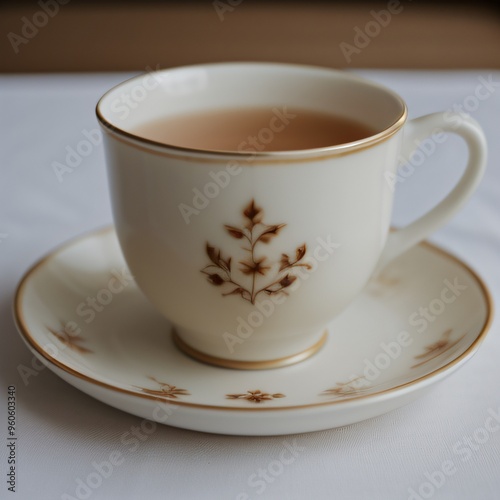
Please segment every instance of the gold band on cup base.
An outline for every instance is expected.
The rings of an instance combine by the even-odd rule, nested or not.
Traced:
[[[320,350],[327,338],[327,333],[326,329],[320,339],[313,345],[300,353],[276,359],[259,361],[246,361],[234,360],[212,356],[197,350],[185,343],[177,334],[173,329],[172,334],[175,345],[183,353],[198,361],[208,364],[226,368],[245,370],[259,370],[270,369],[288,366],[302,361],[310,357]]]

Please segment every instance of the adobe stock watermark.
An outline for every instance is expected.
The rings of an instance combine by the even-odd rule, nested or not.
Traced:
[[[157,89],[171,96],[182,96],[201,91],[208,85],[208,75],[206,69],[192,69],[184,71],[176,71],[165,73],[159,73],[160,68],[160,64],[156,64],[155,69],[148,66],[145,69],[145,73],[128,91],[122,90],[119,95],[110,102],[110,110],[119,120],[123,121],[127,119],[132,111],[137,108]]]
[[[266,467],[260,468],[249,476],[247,480],[247,485],[252,489],[252,493],[241,492],[237,495],[236,500],[248,500],[253,498],[253,494],[261,495],[267,489],[268,485],[274,483],[276,479],[282,474],[287,466],[293,464],[296,460],[307,448],[298,444],[296,438],[291,442],[287,440],[283,441],[281,450],[276,459],[268,463]]]
[[[388,170],[384,171],[384,177],[393,193],[397,183],[404,182],[413,175],[417,167],[421,166],[437,149],[437,145],[442,144],[448,139],[448,135],[440,128],[435,128],[428,137],[420,141],[416,139],[414,143],[416,148],[410,155],[408,159],[401,155],[398,157],[398,164],[399,166],[396,173]]]
[[[133,277],[125,266],[121,270],[115,269],[111,270],[109,278],[105,286],[98,290],[95,295],[87,296],[85,300],[79,303],[75,308],[75,312],[77,316],[83,319],[84,324],[89,324],[93,322],[99,314],[113,301],[115,296],[122,293],[133,281]],[[53,330],[54,337],[58,339],[62,346],[58,347],[53,343],[44,344],[45,351],[52,357],[57,357],[58,354],[68,348],[85,349],[83,345],[81,336],[83,324],[74,320],[63,323],[59,330]],[[31,360],[30,367],[20,363],[17,367],[17,371],[25,386],[29,384],[31,377],[37,376],[47,366],[34,355]]]
[[[448,138],[448,134],[442,129],[438,127],[432,131],[428,137],[422,140],[415,140],[414,142],[416,149],[406,158],[400,154],[398,161],[399,167],[396,173],[389,171],[385,171],[384,177],[392,191],[394,191],[397,183],[403,183],[415,173],[417,167],[421,166],[427,158],[433,155],[439,145],[443,144]],[[493,74],[478,77],[478,82],[472,94],[467,95],[460,103],[455,103],[447,110],[443,114],[444,121],[449,124],[452,129],[457,130],[463,123],[465,119],[479,109],[482,103],[489,99],[496,91],[500,86],[500,81],[493,80]]]
[[[102,486],[102,484],[112,476],[116,469],[124,464],[129,456],[137,451],[156,431],[158,427],[158,423],[165,424],[178,407],[174,404],[165,402],[155,401],[155,406],[151,414],[152,420],[146,419],[142,419],[139,425],[134,425],[120,435],[120,447],[110,452],[103,460],[97,461],[92,461],[89,468],[91,471],[81,477],[76,477],[74,490],[71,494],[67,493],[63,493],[60,497],[61,500],[86,500],[92,497],[93,493]]]
[[[81,131],[81,138],[75,145],[67,145],[65,148],[65,156],[62,162],[56,161],[52,161],[52,169],[59,183],[62,183],[66,174],[74,172],[82,163],[86,157],[90,157],[95,150],[95,148],[102,144],[102,132],[97,127],[89,130],[85,129]]]
[[[243,170],[241,163],[237,161],[232,160],[227,162],[224,168],[217,171],[212,170],[208,174],[209,180],[200,188],[196,187],[192,189],[193,196],[189,203],[182,202],[178,206],[179,211],[185,223],[190,224],[192,217],[197,216],[210,205],[211,201],[219,196],[219,194],[229,186],[234,178],[238,176]],[[263,127],[254,135],[250,135],[241,142],[237,147],[237,152],[251,153],[244,158],[247,165],[255,159],[255,153],[265,150],[273,141],[276,134],[282,133],[290,123],[297,115],[288,111],[286,106],[281,109],[276,108],[272,108],[272,114],[267,127]]]
[[[372,383],[376,380],[391,366],[393,362],[401,356],[406,348],[413,344],[414,339],[411,334],[404,330],[396,335],[393,339],[379,344],[380,352],[371,359],[365,358],[363,361],[363,368],[360,374],[354,374],[349,377],[346,385],[350,391],[354,392],[371,387]]]
[[[429,324],[434,322],[440,316],[444,313],[446,306],[455,302],[468,287],[466,285],[459,282],[457,276],[451,281],[448,279],[444,279],[443,282],[444,287],[442,289],[439,296],[430,301],[426,307],[418,307],[420,308],[409,316],[409,324],[415,327],[418,333],[421,333],[428,329]]]
[[[242,152],[254,153],[265,150],[273,141],[276,134],[283,132],[293,119],[297,118],[297,115],[288,111],[287,106],[283,106],[280,110],[276,107],[272,108],[272,116],[269,121],[268,127],[261,128],[255,136],[249,136],[238,145],[237,151]]]
[[[198,215],[209,206],[210,202],[215,198],[231,183],[232,179],[242,172],[242,167],[238,161],[229,161],[223,170],[216,171],[212,170],[208,174],[211,180],[205,183],[201,189],[196,187],[192,189],[193,197],[189,204],[181,202],[178,206],[179,211],[185,223],[189,225],[192,217]]]
[[[102,288],[93,296],[87,296],[86,300],[78,304],[76,308],[76,314],[83,319],[86,324],[93,322],[97,315],[103,311],[105,307],[111,303],[116,295],[121,294],[133,281],[133,277],[125,265],[121,270],[113,269],[111,272],[111,276],[108,281],[106,286]]]
[[[27,16],[21,17],[22,25],[20,29],[20,34],[13,32],[8,32],[7,37],[15,54],[20,53],[20,47],[27,44],[38,35],[39,31],[47,25],[59,12],[60,6],[68,4],[70,0],[38,0],[37,5],[41,8],[32,15],[30,20]]]
[[[462,438],[456,441],[452,447],[453,453],[457,457],[463,462],[469,461],[477,451],[491,439],[492,435],[497,433],[500,429],[500,407],[496,409],[490,408],[487,409],[487,415],[482,425],[476,428],[471,434],[462,436]],[[409,495],[407,500],[426,500],[432,498],[446,483],[446,482],[458,472],[457,462],[457,458],[450,458],[442,461],[439,467],[431,472],[425,471],[423,474],[426,480],[422,481],[418,487],[409,487],[407,491]]]
[[[211,3],[220,21],[223,22],[225,19],[225,14],[233,12],[237,6],[239,6],[244,0],[215,0]]]
[[[142,102],[146,100],[150,92],[160,86],[162,81],[156,73],[160,69],[160,65],[158,63],[154,69],[149,66],[145,67],[145,73],[139,81],[128,92],[122,91],[120,95],[111,101],[110,106],[110,110],[117,115],[120,120],[126,120],[130,114],[131,110],[136,109]]]
[[[406,348],[412,345],[415,339],[413,335],[406,330],[402,330],[393,338],[385,342],[379,343],[379,352],[371,359],[365,358],[363,361],[363,367],[359,373],[352,374],[348,379],[345,385],[348,390],[354,392],[368,388],[404,353]],[[438,296],[428,302],[425,306],[421,306],[409,315],[408,320],[408,325],[414,327],[415,331],[420,334],[428,330],[429,326],[436,321],[436,319],[444,313],[447,305],[454,303],[464,292],[468,288],[465,284],[461,284],[456,277],[452,280],[448,279],[443,280],[443,287]]]
[[[391,23],[393,16],[401,13],[405,9],[399,0],[391,0],[387,3],[386,8],[378,11],[372,10],[370,12],[371,19],[361,28],[357,26],[354,27],[354,35],[352,43],[341,42],[339,46],[347,63],[351,63],[353,55],[358,55],[371,44],[372,40],[380,34],[383,28],[385,28]]]
[[[261,298],[255,302],[255,308],[249,312],[245,319],[239,315],[236,319],[237,326],[234,333],[224,332],[222,335],[226,347],[230,353],[234,353],[237,347],[242,344],[252,336],[256,330],[262,326],[266,320],[274,314],[277,307],[282,304],[288,299],[289,295],[294,293],[300,287],[302,282],[307,280],[310,276],[319,267],[319,263],[328,260],[335,252],[340,247],[339,243],[333,242],[329,234],[326,238],[320,237],[316,239],[317,245],[309,255],[303,261],[309,267],[295,267],[293,276],[288,277],[288,275],[282,278],[287,280],[285,289],[279,291],[279,293],[268,293],[265,298]]]

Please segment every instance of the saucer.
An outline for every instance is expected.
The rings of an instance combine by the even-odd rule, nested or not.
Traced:
[[[372,280],[355,302],[329,325],[327,342],[319,352],[303,362],[284,368],[255,371],[227,369],[197,362],[179,351],[174,344],[169,322],[156,312],[137,288],[127,270],[113,228],[108,228],[77,238],[51,253],[28,271],[18,287],[14,307],[16,323],[23,339],[34,354],[62,379],[91,396],[107,404],[140,417],[181,428],[232,435],[276,435],[314,431],[342,426],[380,415],[402,406],[421,396],[471,358],[486,335],[492,316],[492,303],[488,290],[480,278],[460,260],[428,243],[418,245],[390,264],[377,278]]]

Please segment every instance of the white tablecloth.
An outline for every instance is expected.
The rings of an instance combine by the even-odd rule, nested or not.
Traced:
[[[85,499],[233,499],[240,498],[283,499],[390,499],[423,498],[492,500],[500,498],[500,432],[489,432],[487,440],[479,445],[473,436],[469,446],[463,443],[484,425],[490,411],[500,412],[500,334],[497,320],[477,356],[420,401],[382,417],[340,429],[287,437],[246,438],[211,435],[162,426],[134,451],[121,449],[120,438],[141,420],[107,406],[72,388],[45,368],[23,385],[17,366],[30,366],[32,357],[17,334],[10,312],[15,285],[27,267],[51,248],[76,235],[111,222],[102,146],[95,147],[71,173],[64,174],[60,183],[53,169],[53,162],[64,163],[67,145],[75,149],[86,133],[97,127],[94,111],[95,102],[106,89],[130,76],[123,74],[87,74],[83,75],[0,76],[1,161],[0,166],[0,329],[1,333],[0,450],[0,497],[33,500],[82,498],[89,493],[77,489],[79,479],[84,480],[94,469],[92,463],[106,461],[114,450],[123,451],[126,460]],[[489,142],[489,168],[475,196],[449,224],[431,237],[433,241],[464,259],[486,279],[498,304],[500,300],[500,73],[486,70],[465,72],[363,71],[359,72],[392,88],[406,99],[412,117],[461,105],[483,125]],[[465,167],[465,147],[458,138],[450,137],[410,178],[399,184],[393,223],[404,224],[430,207],[448,191]],[[10,384],[17,387],[18,434],[16,495],[7,491],[7,388]],[[263,488],[249,485],[249,478],[278,459],[285,442],[294,442],[304,450]],[[488,97],[481,101],[470,96],[486,81],[490,87]],[[445,461],[452,461],[457,471],[441,480],[440,471]],[[457,454],[457,442],[471,450]]]

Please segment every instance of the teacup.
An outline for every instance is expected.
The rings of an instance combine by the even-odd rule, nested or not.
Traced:
[[[486,157],[485,138],[478,124],[470,118],[454,113],[437,113],[408,121],[406,103],[393,91],[345,72],[295,65],[264,63],[220,63],[170,69],[132,78],[106,93],[97,104],[97,115],[105,134],[105,147],[114,220],[121,248],[136,282],[155,307],[172,323],[176,344],[190,356],[211,364],[242,369],[260,369],[290,365],[315,354],[325,341],[327,324],[358,295],[372,275],[447,221],[474,191],[483,173]],[[140,136],[135,132],[140,125],[165,117],[236,107],[267,107],[270,112],[297,108],[334,114],[368,125],[374,133],[354,142],[310,149],[286,151],[249,150],[241,151],[217,151],[165,144]],[[468,165],[458,185],[435,208],[405,228],[389,232],[393,195],[393,182],[401,155],[406,158],[422,139],[446,131],[463,136],[469,148]]]

